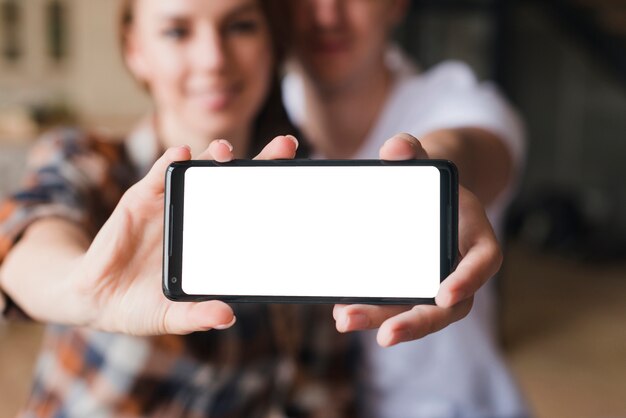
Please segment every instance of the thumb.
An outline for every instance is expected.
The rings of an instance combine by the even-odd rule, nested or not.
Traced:
[[[170,334],[183,335],[199,331],[206,331],[212,329],[216,329],[220,330],[228,328],[234,324],[236,319],[231,307],[223,302],[215,300],[210,301],[198,302],[171,302],[165,314],[165,318],[162,322],[165,328],[162,332],[166,334]]]
[[[394,161],[416,159],[426,159],[429,157],[418,139],[411,135],[406,133],[399,133],[390,138],[384,143],[379,152],[380,159]]]
[[[189,146],[185,145],[184,146],[169,148],[165,152],[154,164],[146,176],[136,184],[140,189],[150,195],[156,195],[164,193],[164,177],[168,166],[173,162],[186,161],[191,160],[191,154]]]

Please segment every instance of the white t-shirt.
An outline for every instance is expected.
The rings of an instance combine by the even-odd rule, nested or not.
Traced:
[[[466,318],[420,340],[401,344],[390,348],[382,348],[377,345],[374,331],[360,333],[363,350],[362,416],[381,418],[497,417],[527,417],[528,413],[523,400],[503,361],[495,340],[493,287],[490,282],[476,293],[473,309]],[[418,138],[434,130],[458,127],[479,127],[497,134],[509,148],[518,173],[524,161],[524,144],[522,127],[515,113],[492,85],[478,82],[468,65],[450,60],[420,74],[398,49],[391,48],[386,61],[394,76],[394,86],[381,114],[364,144],[354,158],[362,159],[377,158],[383,142],[398,132],[407,132]],[[306,114],[303,81],[297,74],[289,73],[283,81],[283,97],[288,113],[296,125],[302,125]],[[487,210],[491,222],[496,230],[500,230],[503,212],[510,200],[515,186],[510,185]]]

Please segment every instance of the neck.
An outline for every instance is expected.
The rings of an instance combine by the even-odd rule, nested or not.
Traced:
[[[204,152],[212,141],[218,139],[226,139],[233,145],[235,158],[246,158],[250,141],[250,127],[243,125],[234,129],[229,132],[208,132],[199,133],[178,122],[175,118],[164,115],[159,115],[155,121],[156,128],[158,137],[164,147],[175,147],[184,145],[188,145],[191,149],[192,156],[195,157]]]
[[[362,146],[377,119],[382,111],[391,88],[392,76],[381,60],[381,66],[366,77],[361,77],[361,81],[356,81],[342,87],[321,87],[308,77],[304,77],[306,119],[302,128],[315,149],[327,158],[338,159],[345,159],[352,158]]]

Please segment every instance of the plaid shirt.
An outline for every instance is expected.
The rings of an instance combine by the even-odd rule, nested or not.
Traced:
[[[329,306],[240,304],[233,306],[238,319],[236,326],[224,331],[200,332],[185,336],[136,337],[57,325],[48,326],[37,365],[33,387],[28,401],[20,416],[25,417],[229,417],[342,417],[355,415],[353,369],[356,362],[353,340],[335,331]],[[0,204],[0,263],[26,228],[36,219],[54,216],[77,222],[93,236],[111,213],[124,192],[146,173],[161,151],[151,126],[146,123],[122,143],[111,142],[75,129],[59,129],[44,136],[35,146],[30,156],[27,174],[21,190]]]

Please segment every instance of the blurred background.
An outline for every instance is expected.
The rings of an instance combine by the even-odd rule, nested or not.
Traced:
[[[623,173],[626,157],[626,0],[413,0],[407,22],[398,30],[397,38],[424,70],[445,59],[460,59],[470,64],[481,80],[493,80],[515,105],[525,120],[528,137],[528,161],[518,197],[510,210],[505,247],[505,264],[499,278],[501,342],[511,367],[537,417],[626,417],[626,177]],[[117,2],[102,0],[0,0],[0,198],[17,185],[27,149],[40,131],[60,123],[78,124],[115,133],[124,132],[151,107],[148,101],[123,68],[117,46],[116,29]],[[26,397],[42,327],[34,324],[0,324],[0,417],[13,416]]]

